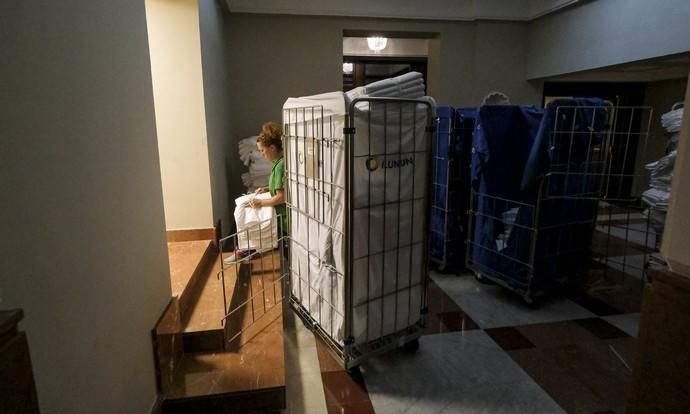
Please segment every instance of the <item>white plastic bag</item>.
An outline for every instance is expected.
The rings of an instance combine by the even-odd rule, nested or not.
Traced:
[[[277,220],[274,208],[270,207],[253,208],[247,205],[249,201],[255,198],[260,199],[267,199],[271,198],[270,194],[267,192],[258,195],[252,194],[243,195],[235,200],[236,206],[234,211],[234,215],[237,227],[237,249],[246,250],[254,250],[260,253],[271,250],[277,247]]]

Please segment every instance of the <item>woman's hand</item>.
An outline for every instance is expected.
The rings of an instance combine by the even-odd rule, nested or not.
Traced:
[[[262,203],[263,200],[262,200],[254,198],[248,202],[248,205],[253,208],[259,208],[263,206]]]
[[[255,194],[257,194],[257,195],[268,191],[267,187],[260,187],[256,189]]]

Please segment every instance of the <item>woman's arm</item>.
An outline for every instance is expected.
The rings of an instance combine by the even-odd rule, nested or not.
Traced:
[[[251,207],[257,208],[262,207],[273,207],[277,205],[284,204],[285,202],[285,193],[284,189],[277,189],[275,195],[269,199],[262,200],[254,199],[249,203]]]

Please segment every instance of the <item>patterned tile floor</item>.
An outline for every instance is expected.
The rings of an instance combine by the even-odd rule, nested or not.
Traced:
[[[535,309],[528,308],[517,298],[498,286],[481,284],[470,275],[457,276],[433,273],[429,289],[429,313],[425,335],[420,338],[420,349],[414,354],[395,351],[367,360],[352,376],[344,371],[327,350],[325,345],[309,331],[300,331],[301,342],[314,340],[306,346],[308,357],[299,356],[296,365],[302,366],[303,374],[292,369],[289,373],[293,379],[302,375],[298,392],[292,392],[288,381],[288,412],[372,413],[615,413],[624,411],[627,386],[630,382],[640,313],[626,313],[602,300],[584,296],[551,299]],[[314,369],[319,371],[323,394],[311,388],[304,397],[304,389],[319,385]],[[308,358],[311,365],[303,363]]]

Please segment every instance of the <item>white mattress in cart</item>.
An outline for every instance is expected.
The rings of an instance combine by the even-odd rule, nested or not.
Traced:
[[[425,151],[426,106],[419,104],[417,113],[402,112],[398,104],[376,105],[371,108],[364,102],[357,105],[353,193],[354,218],[352,235],[345,235],[344,220],[346,195],[342,188],[345,184],[345,150],[343,137],[346,109],[346,96],[340,91],[311,97],[291,98],[286,101],[284,109],[319,106],[315,111],[285,111],[286,136],[316,136],[317,140],[291,138],[286,148],[288,201],[293,207],[290,211],[290,240],[292,294],[332,339],[342,344],[344,315],[344,277],[352,277],[354,310],[352,314],[354,343],[364,343],[406,328],[419,320],[422,297],[424,219],[427,154],[415,154],[414,151]],[[308,176],[304,154],[314,144],[320,152],[316,164],[318,180]],[[350,275],[345,274],[345,245],[348,236],[352,238],[353,264]],[[326,121],[320,129],[322,115]]]

